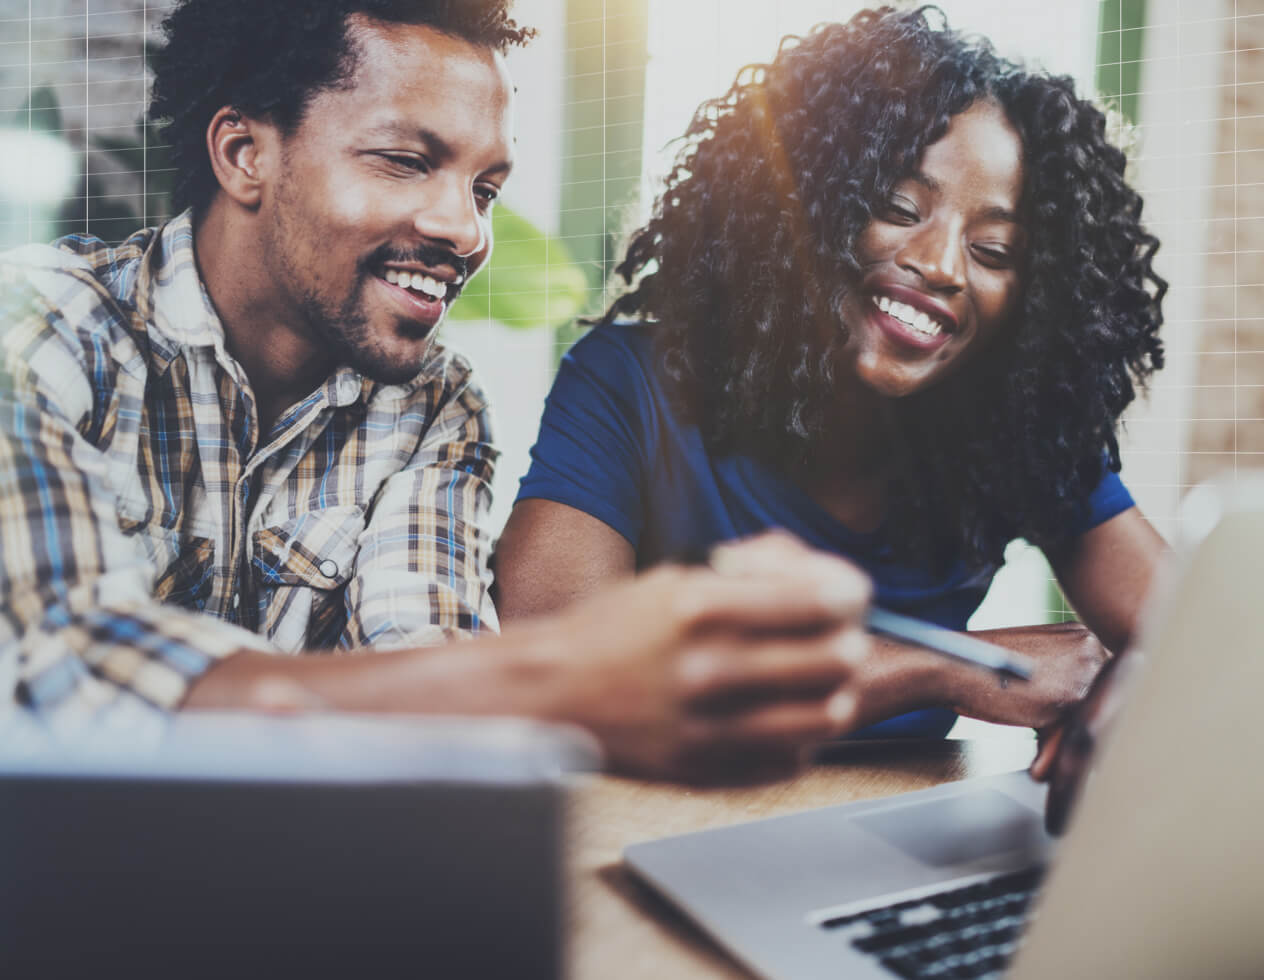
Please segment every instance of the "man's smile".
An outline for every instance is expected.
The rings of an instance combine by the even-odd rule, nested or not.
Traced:
[[[371,277],[406,320],[420,324],[428,331],[437,325],[446,311],[449,293],[454,299],[461,287],[457,284],[445,284],[432,276],[387,268],[382,274]]]

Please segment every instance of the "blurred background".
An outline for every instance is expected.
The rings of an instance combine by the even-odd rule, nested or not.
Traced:
[[[1127,418],[1123,476],[1145,512],[1169,540],[1178,531],[1178,502],[1190,487],[1209,476],[1264,465],[1264,0],[943,0],[952,25],[990,36],[1002,53],[1075,77],[1081,93],[1110,99],[1134,128],[1130,140],[1134,182],[1144,194],[1149,227],[1163,240],[1157,267],[1172,285],[1165,305],[1168,365]],[[540,29],[536,42],[509,57],[518,90],[518,166],[498,215],[496,256],[444,328],[444,341],[472,356],[493,399],[504,458],[497,480],[496,526],[503,524],[528,458],[544,396],[559,356],[578,334],[572,318],[599,309],[623,231],[646,212],[679,136],[699,101],[723,93],[742,64],[770,60],[781,38],[824,20],[845,20],[863,4],[815,0],[517,0],[517,19]],[[145,50],[171,3],[159,0],[0,0],[0,248],[86,229],[110,241],[167,218],[169,173],[162,141],[141,123],[147,88]],[[1055,620],[1067,614],[1040,554],[1018,543],[973,627]]]

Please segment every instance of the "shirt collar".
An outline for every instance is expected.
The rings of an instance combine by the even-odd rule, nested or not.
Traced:
[[[142,268],[142,286],[138,294],[140,313],[164,339],[179,347],[223,348],[225,336],[223,326],[212,304],[198,273],[194,252],[192,210],[186,210],[163,226],[145,255]]]
[[[143,286],[138,292],[138,311],[171,349],[168,364],[179,348],[212,348],[224,364],[232,364],[235,373],[240,373],[240,367],[225,349],[225,330],[198,273],[194,249],[194,230],[192,212],[189,208],[163,226],[145,255],[141,274]],[[348,366],[339,366],[322,386],[328,402],[332,407],[343,407],[369,398],[374,383]]]

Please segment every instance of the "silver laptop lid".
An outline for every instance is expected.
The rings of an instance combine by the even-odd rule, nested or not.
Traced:
[[[1149,657],[1086,786],[1013,972],[1021,980],[1074,977],[1243,977],[1264,975],[1264,932],[1259,923],[1264,901],[1264,780],[1260,775],[1264,738],[1259,715],[1264,682],[1264,476],[1254,475],[1192,491],[1182,509],[1183,535],[1203,540],[1167,567],[1153,594],[1139,646]]]

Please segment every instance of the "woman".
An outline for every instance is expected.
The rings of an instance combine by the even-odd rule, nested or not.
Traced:
[[[1141,199],[1124,181],[1125,156],[1106,141],[1104,115],[1075,96],[1071,80],[1029,73],[919,11],[881,9],[785,42],[771,64],[744,70],[727,94],[698,110],[650,222],[634,233],[618,272],[628,286],[562,364],[497,562],[499,601],[504,622],[546,611],[658,561],[705,552],[717,543],[775,525],[858,562],[874,579],[877,603],[960,630],[983,598],[1007,543],[1021,536],[1041,546],[1084,625],[991,630],[991,638],[1038,660],[1034,681],[1001,689],[982,673],[894,643],[880,643],[870,659],[859,718],[880,734],[943,734],[959,712],[994,721],[1043,727],[1081,696],[1108,653],[1126,645],[1162,544],[1120,481],[1116,426],[1138,383],[1162,364],[1160,301],[1166,286],[1150,266],[1158,242],[1140,225]]]

